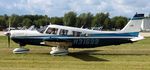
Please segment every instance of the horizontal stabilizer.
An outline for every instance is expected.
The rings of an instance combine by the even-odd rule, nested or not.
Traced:
[[[145,38],[143,36],[139,35],[139,36],[131,39],[131,41],[134,41],[132,42],[142,40]]]

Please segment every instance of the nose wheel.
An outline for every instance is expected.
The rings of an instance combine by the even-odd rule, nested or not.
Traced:
[[[64,47],[56,46],[58,47],[54,47],[50,48],[53,50],[49,52],[51,53],[49,54],[54,55],[67,55],[69,53],[68,48],[69,47]]]
[[[20,45],[20,47],[19,48],[15,48],[13,51],[13,53],[18,54],[28,53],[29,51],[29,49],[25,48],[24,47]]]

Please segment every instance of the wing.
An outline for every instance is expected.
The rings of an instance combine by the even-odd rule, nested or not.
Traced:
[[[66,47],[71,46],[72,46],[72,43],[67,39],[63,39],[58,37],[54,37],[52,38],[44,39],[44,44],[50,46],[68,46]]]

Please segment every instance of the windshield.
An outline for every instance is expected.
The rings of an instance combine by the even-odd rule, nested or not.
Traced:
[[[48,26],[47,24],[46,26],[42,26],[42,27],[36,29],[38,32],[43,33],[46,29]]]

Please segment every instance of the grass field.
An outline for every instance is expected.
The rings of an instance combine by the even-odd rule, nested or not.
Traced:
[[[117,45],[119,46],[114,45],[105,47],[101,47],[88,49],[69,49],[71,53],[69,55],[65,56],[55,56],[49,55],[49,51],[52,50],[48,47],[34,46],[27,45],[29,46],[25,46],[30,49],[30,52],[27,54],[13,54],[12,51],[15,47],[18,47],[18,45],[13,42],[11,42],[11,48],[8,48],[7,46],[7,42],[6,37],[1,36],[0,39],[0,70],[150,70],[150,38],[145,38],[147,39],[138,42],[127,44]]]

